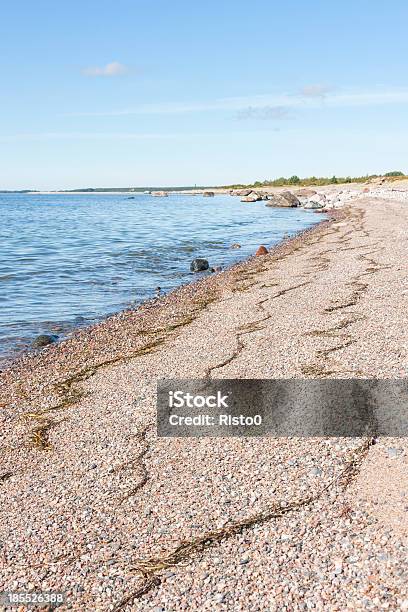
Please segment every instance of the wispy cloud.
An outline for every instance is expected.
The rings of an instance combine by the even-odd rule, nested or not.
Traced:
[[[261,120],[277,120],[288,119],[290,116],[290,111],[286,107],[280,106],[267,106],[259,107],[249,106],[239,111],[238,112],[236,118],[239,120],[246,120],[250,119]]]
[[[109,117],[133,115],[167,115],[221,111],[231,113],[253,114],[257,111],[261,116],[270,114],[264,109],[283,109],[288,112],[292,109],[320,109],[324,98],[325,108],[373,106],[403,104],[408,104],[408,88],[392,89],[378,89],[362,91],[328,91],[318,90],[316,86],[309,86],[303,93],[276,95],[278,94],[265,94],[252,96],[232,97],[199,102],[172,102],[157,104],[144,104],[129,108],[95,111],[79,111],[65,114],[65,116],[75,117]],[[272,114],[283,112],[274,110]]]
[[[310,84],[312,85],[307,85],[301,88],[298,95],[308,98],[318,98],[322,99],[326,97],[329,93],[333,91],[333,88],[329,86],[321,84]]]
[[[87,67],[81,71],[86,76],[96,77],[100,76],[105,77],[110,77],[119,76],[124,74],[128,72],[128,69],[125,65],[115,61],[114,61],[102,66]]]

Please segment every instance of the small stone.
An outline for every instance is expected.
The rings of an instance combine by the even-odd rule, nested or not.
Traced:
[[[223,603],[225,599],[225,595],[222,593],[218,593],[220,594],[215,595],[214,600],[218,603]]]
[[[266,247],[262,245],[257,249],[257,250],[255,254],[257,256],[262,256],[268,254],[268,251]]]
[[[53,334],[41,334],[34,339],[32,343],[32,347],[35,348],[41,348],[56,342],[58,340],[58,336]]]
[[[397,458],[400,453],[399,449],[395,448],[388,448],[387,451],[388,456],[390,459],[394,459]]]
[[[322,470],[320,468],[316,467],[315,467],[313,468],[312,468],[310,473],[314,476],[321,476],[322,474]]]
[[[232,245],[231,243],[230,249],[240,249],[241,247],[242,246],[238,243],[233,243]]]
[[[190,271],[195,273],[197,272],[204,271],[209,269],[209,264],[208,260],[201,258],[196,258],[191,262],[190,267]]]

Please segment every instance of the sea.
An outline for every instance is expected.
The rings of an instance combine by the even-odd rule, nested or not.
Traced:
[[[217,195],[210,197],[177,193],[161,198],[145,193],[34,194],[2,193],[0,199],[0,363],[6,363],[28,349],[39,334],[51,334],[64,338],[76,328],[94,323],[122,309],[135,308],[145,301],[211,272],[190,273],[190,263],[195,258],[206,258],[211,266],[225,268],[254,254],[260,244],[269,247],[321,221],[323,216],[300,208],[287,209],[266,207],[264,201],[243,204],[237,196]],[[231,244],[239,244],[242,248],[232,249]]]

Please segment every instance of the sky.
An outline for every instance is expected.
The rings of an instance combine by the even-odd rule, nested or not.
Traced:
[[[406,32],[408,5],[404,0],[345,0],[341,2],[289,0],[283,3],[272,0],[208,0],[199,3],[188,0],[73,0],[69,2],[4,0],[1,7],[0,36],[1,111],[0,116],[0,189],[61,189],[65,188],[234,184],[287,176],[355,176],[397,170],[408,172],[408,39]]]

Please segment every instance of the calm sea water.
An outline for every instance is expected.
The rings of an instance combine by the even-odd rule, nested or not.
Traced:
[[[134,306],[154,295],[157,285],[165,292],[198,276],[190,274],[189,265],[194,257],[206,257],[212,266],[227,266],[252,254],[260,244],[273,245],[280,241],[286,233],[291,235],[320,221],[322,216],[304,210],[267,208],[264,202],[242,204],[237,197],[219,196],[212,198],[174,194],[166,198],[154,198],[150,195],[136,194],[132,200],[126,195],[52,195],[0,194],[0,359],[8,358],[27,348],[36,335],[49,332],[62,336],[77,326],[88,324],[121,309]],[[230,250],[230,245],[237,242],[243,246],[238,250]]]

